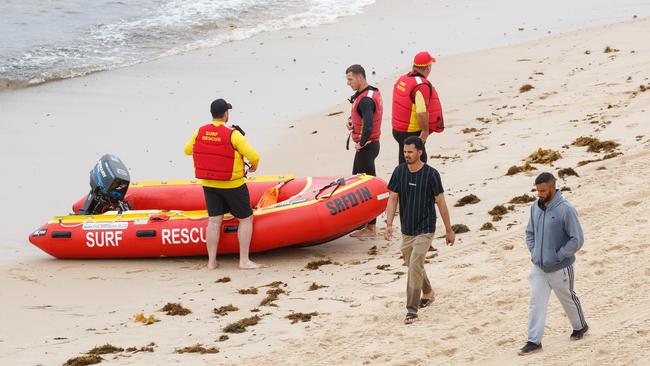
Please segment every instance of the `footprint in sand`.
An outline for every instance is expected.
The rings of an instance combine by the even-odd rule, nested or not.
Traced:
[[[471,328],[467,331],[467,332],[472,335],[477,335],[481,333],[481,330],[479,328],[473,327]]]
[[[509,344],[513,344],[517,341],[515,339],[511,338],[505,338],[507,339],[502,339],[496,342],[497,345],[500,346],[504,346]]]
[[[475,277],[470,277],[467,281],[467,282],[474,283],[482,281],[487,279],[489,277],[485,276],[473,276]]]
[[[442,354],[448,357],[451,357],[457,353],[458,349],[456,348],[449,348],[451,349],[447,349],[443,351],[442,350]]]
[[[621,244],[620,244],[613,246],[608,249],[612,251],[617,250],[625,250],[629,249],[625,246]]]
[[[631,207],[636,206],[642,203],[638,201],[628,201],[623,204],[624,207]]]

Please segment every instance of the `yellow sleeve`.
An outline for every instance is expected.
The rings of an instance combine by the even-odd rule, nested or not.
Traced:
[[[253,166],[257,167],[260,157],[256,150],[251,146],[243,135],[238,131],[233,131],[231,138],[232,143],[234,148],[250,162]]]
[[[191,138],[186,142],[184,149],[185,154],[188,155],[192,155],[193,153],[193,147],[199,130],[197,129],[196,129],[193,134]]]
[[[415,92],[415,97],[416,113],[422,113],[427,112],[426,104],[423,96],[421,92],[419,90]]]

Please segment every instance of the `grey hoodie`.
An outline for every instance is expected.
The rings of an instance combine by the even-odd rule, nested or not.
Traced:
[[[577,212],[562,196],[560,191],[556,191],[555,196],[547,207],[538,200],[534,202],[531,208],[531,216],[526,231],[526,242],[532,257],[532,262],[546,272],[553,272],[572,265],[575,261],[575,253],[582,247],[584,240],[583,232],[577,216]]]

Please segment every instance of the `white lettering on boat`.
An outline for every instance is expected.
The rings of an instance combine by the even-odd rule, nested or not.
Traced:
[[[161,230],[162,244],[165,245],[169,244],[173,245],[184,244],[190,244],[206,243],[204,228],[183,228],[163,229]]]
[[[118,247],[123,238],[123,231],[91,231],[86,233],[86,245],[91,248],[96,247]]]

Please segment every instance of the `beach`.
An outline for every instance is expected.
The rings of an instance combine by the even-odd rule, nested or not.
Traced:
[[[382,1],[364,8],[363,14],[314,28],[287,29],[114,70],[0,93],[3,165],[13,180],[3,182],[0,194],[7,207],[0,222],[3,244],[1,273],[0,360],[17,364],[61,364],[106,343],[124,350],[102,355],[102,364],[343,364],[347,365],[508,364],[643,365],[649,357],[650,291],[648,204],[644,199],[650,190],[644,175],[650,171],[650,125],[647,121],[650,104],[650,47],[642,36],[650,31],[650,18],[642,15],[597,22],[583,29],[549,33],[540,24],[511,27],[508,44],[495,40],[505,32],[493,28],[467,42],[439,49],[417,21],[408,32],[398,26],[409,19],[409,12]],[[453,223],[467,226],[453,247],[445,247],[441,222],[425,267],[437,294],[434,304],[420,312],[420,322],[404,326],[406,277],[399,251],[400,239],[359,240],[346,237],[315,247],[277,250],[252,256],[270,268],[240,272],[235,255],[220,257],[221,269],[205,270],[205,258],[175,258],[128,260],[55,260],[27,243],[27,234],[54,215],[69,212],[71,203],[88,192],[88,169],[107,151],[122,157],[134,180],[191,179],[192,160],[182,155],[183,144],[197,126],[207,121],[209,101],[222,95],[233,104],[232,120],[240,121],[262,156],[259,174],[349,175],[354,152],[345,150],[349,90],[343,72],[350,63],[367,64],[369,82],[382,90],[385,106],[377,174],[387,181],[397,162],[397,143],[392,139],[389,110],[393,81],[408,69],[413,53],[428,48],[437,58],[430,79],[440,94],[446,123],[445,133],[432,135],[427,143],[429,163],[440,172]],[[531,203],[510,203],[517,195],[535,196],[533,180],[542,170],[563,175],[557,184],[579,213],[586,240],[576,262],[576,286],[591,330],[582,341],[569,341],[571,328],[555,296],[551,296],[543,352],[523,358],[516,352],[526,342],[530,257],[524,238]],[[549,164],[533,163],[535,170],[506,174],[541,148],[560,152],[561,158]],[[599,149],[573,144],[582,136],[617,142],[617,146]],[[243,333],[224,333],[226,325],[259,315]],[[167,303],[178,303],[192,312],[186,315],[168,315],[161,310]],[[199,344],[214,353],[178,353],[182,348]],[[458,207],[454,204],[471,193],[481,202]],[[261,305],[269,290],[280,289],[277,300]],[[499,204],[507,210],[498,221],[489,212]],[[431,14],[439,4],[412,2]],[[148,325],[133,320],[139,314],[159,320]],[[379,39],[367,40],[367,35],[383,24]],[[221,315],[214,312],[227,304],[238,308]],[[310,314],[292,324],[289,314]],[[331,262],[309,270],[307,264],[320,261]],[[240,294],[240,290],[257,287],[257,294]],[[383,214],[377,219],[380,231],[385,227]],[[489,222],[494,229],[480,230]]]

